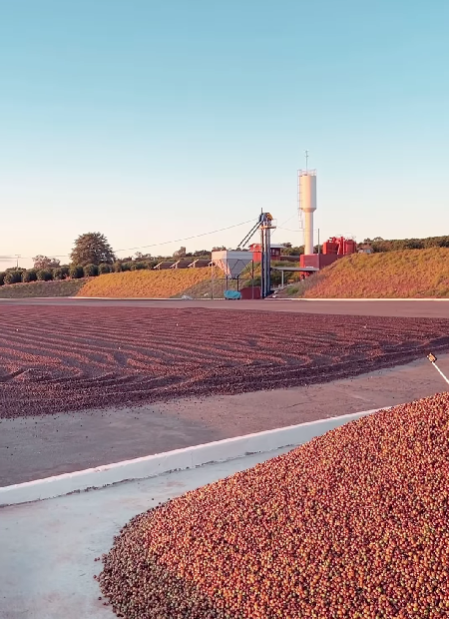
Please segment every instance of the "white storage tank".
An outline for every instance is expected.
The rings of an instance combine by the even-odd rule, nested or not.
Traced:
[[[316,171],[300,171],[299,176],[299,192],[300,208],[304,215],[304,235],[305,255],[313,254],[314,243],[313,218],[313,213],[317,207]]]

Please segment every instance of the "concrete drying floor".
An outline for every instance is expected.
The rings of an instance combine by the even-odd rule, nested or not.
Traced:
[[[0,419],[0,487],[110,463],[289,425],[403,403],[444,391],[447,385],[426,359],[404,366],[382,370],[353,378],[310,386],[226,396],[212,396],[199,401],[195,399],[182,399],[139,407],[90,411],[16,419]],[[442,370],[449,376],[449,355],[442,355],[438,361]]]
[[[210,464],[196,469],[172,473],[141,481],[123,483],[104,489],[33,503],[7,507],[0,510],[0,619],[111,619],[116,616],[99,600],[100,592],[93,576],[101,571],[101,562],[93,561],[111,548],[114,536],[133,516],[169,499],[247,468],[289,450],[285,448],[268,453],[253,455],[224,463]]]
[[[333,314],[387,316],[449,318],[449,299],[337,299],[316,300],[312,299],[281,299],[253,300],[233,302],[218,299],[214,300],[140,299],[52,298],[39,298],[5,299],[1,298],[0,304],[23,305],[51,305],[64,306],[73,305],[89,307],[95,306],[110,307],[116,306],[129,307],[168,307],[240,310],[311,313],[318,314]]]

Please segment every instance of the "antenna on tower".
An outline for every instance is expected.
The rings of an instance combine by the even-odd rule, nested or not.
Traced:
[[[307,149],[305,152],[305,161],[306,163],[305,168],[306,174],[308,171],[308,166],[309,152]]]

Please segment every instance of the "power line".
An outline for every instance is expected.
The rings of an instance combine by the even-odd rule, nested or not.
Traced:
[[[293,232],[298,233],[302,232],[301,231],[300,229],[291,229],[278,226],[277,225],[277,229],[285,231]]]
[[[297,217],[297,213],[295,213],[292,215],[279,226],[277,227],[281,228],[292,219],[295,217]]]
[[[180,238],[168,241],[164,241],[159,243],[154,243],[147,245],[118,249],[114,253],[124,252],[150,248],[182,242],[212,235],[221,232],[236,228],[250,223],[254,223],[254,218],[243,222],[211,231],[189,236],[189,237]],[[0,260],[7,261],[16,260],[17,254],[13,256],[0,256]],[[52,257],[57,258],[63,258],[71,256],[69,254],[63,254],[53,255],[52,253]],[[21,256],[21,260],[30,259],[34,259],[31,257],[27,257]]]
[[[254,219],[253,219],[237,224],[222,228],[211,231],[189,236],[159,243],[155,243],[141,246],[115,250],[115,253],[138,250],[139,249],[143,249],[182,242],[198,238],[212,235],[221,232],[236,228],[254,222]]]

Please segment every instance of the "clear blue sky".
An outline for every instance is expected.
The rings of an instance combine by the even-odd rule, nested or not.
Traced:
[[[449,234],[449,36],[449,4],[444,0],[313,0],[0,0],[0,200],[1,206],[0,255],[68,254],[79,232],[104,231],[115,249],[144,246],[256,219],[261,208],[269,210],[284,229],[277,231],[274,240],[303,243],[298,227],[296,172],[304,163],[304,149],[310,150],[310,166],[318,169],[318,210],[315,217],[323,237],[333,234],[392,238]],[[189,249],[236,244],[250,228],[246,226],[184,243]],[[174,252],[180,242],[147,250]]]

